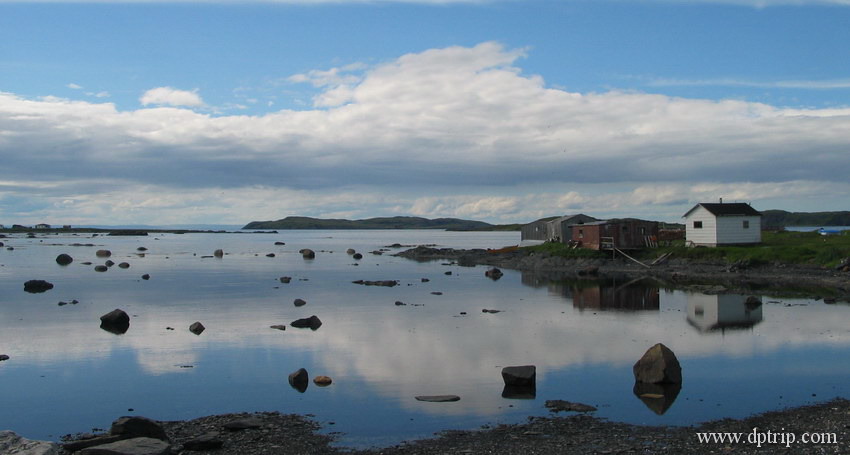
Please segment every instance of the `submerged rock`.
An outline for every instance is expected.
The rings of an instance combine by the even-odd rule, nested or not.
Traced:
[[[360,280],[356,280],[351,283],[358,284],[368,286],[376,286],[393,287],[399,284],[397,280],[382,280],[374,281]]]
[[[659,343],[647,350],[645,354],[634,364],[633,371],[636,381],[640,382],[653,384],[664,383],[674,383],[681,384],[682,380],[681,369],[680,365],[674,353],[663,344]]]
[[[431,396],[416,396],[415,398],[417,401],[443,403],[441,402],[455,402],[460,400],[460,397],[456,395],[435,395]]]
[[[546,408],[553,412],[562,412],[566,411],[571,412],[579,412],[583,413],[596,411],[598,409],[592,406],[580,403],[566,401],[564,400],[548,400],[544,403]]]

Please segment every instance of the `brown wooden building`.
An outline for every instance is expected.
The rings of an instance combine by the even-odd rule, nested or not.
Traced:
[[[598,250],[607,250],[615,248],[622,249],[637,249],[647,247],[657,242],[659,228],[657,222],[630,218],[614,219],[571,226],[572,234],[571,239],[581,247]]]

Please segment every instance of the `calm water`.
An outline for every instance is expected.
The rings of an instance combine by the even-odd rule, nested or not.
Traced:
[[[341,432],[338,444],[358,447],[390,444],[447,429],[474,429],[486,424],[521,422],[531,415],[547,415],[546,399],[577,401],[598,406],[597,416],[639,424],[687,424],[849,396],[850,305],[762,296],[764,304],[754,309],[743,304],[746,296],[710,296],[660,288],[652,282],[555,282],[508,270],[498,282],[484,276],[485,267],[465,268],[439,261],[423,263],[368,252],[392,244],[435,244],[452,247],[498,247],[519,243],[519,233],[451,233],[436,231],[283,231],[278,234],[169,234],[147,237],[57,236],[5,238],[0,254],[0,352],[12,358],[0,364],[0,429],[11,429],[30,438],[45,439],[106,426],[120,415],[135,414],[162,420],[183,419],[228,412],[273,410],[313,415],[330,432]],[[666,390],[666,398],[643,401],[635,395],[632,364],[656,342],[664,342],[681,360],[684,379],[681,390]],[[505,399],[500,371],[505,365],[537,365],[537,390],[534,399]],[[335,383],[326,389],[312,385],[302,394],[288,385],[287,376],[302,366],[315,375],[330,375]],[[132,315],[130,329],[121,336],[99,329],[99,317],[118,307]],[[129,262],[131,268],[94,272],[96,249],[111,249],[113,262]],[[324,322],[319,330],[268,328],[315,314]],[[37,294],[23,292],[24,281],[41,278],[56,284],[53,290]],[[415,395],[459,394],[460,402],[436,404],[415,401]],[[352,284],[353,280],[399,280],[397,287],[369,287]],[[189,332],[188,325],[199,320],[208,328],[199,337]],[[53,261],[63,251],[76,260],[64,268]],[[303,260],[298,251],[306,246],[317,251],[316,260]],[[344,252],[349,247],[365,254],[358,262]],[[206,257],[219,247],[227,253],[222,259]],[[292,305],[296,297],[308,301],[302,308]],[[58,301],[79,300],[79,304],[59,306]],[[294,278],[288,285],[278,282],[283,275]],[[149,248],[143,257],[136,252],[139,246]]]

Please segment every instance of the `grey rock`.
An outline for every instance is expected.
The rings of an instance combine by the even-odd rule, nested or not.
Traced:
[[[314,331],[321,327],[322,323],[320,319],[317,316],[313,315],[308,318],[304,318],[296,320],[290,323],[291,326],[297,328],[309,328]]]
[[[108,267],[111,267],[116,264],[111,260],[106,260],[104,264]]]
[[[439,403],[444,402],[452,402],[459,401],[460,397],[456,395],[435,395],[431,396],[416,396],[415,399],[419,401],[430,402],[435,402]]]
[[[53,288],[54,286],[53,284],[44,280],[29,280],[24,283],[24,291],[31,293],[40,293],[45,292]]]
[[[96,256],[99,257],[110,257],[111,255],[112,254],[110,250],[106,250],[105,249],[101,250],[97,250],[96,252]]]
[[[290,283],[292,278],[288,276],[283,276],[279,278],[279,280],[280,282],[285,284]]]
[[[100,435],[98,436],[94,436],[84,439],[80,439],[62,444],[62,447],[66,452],[73,453],[89,447],[99,446],[119,441],[127,438],[120,435]]]
[[[527,365],[523,366],[512,366],[504,367],[501,372],[505,386],[522,386],[527,387],[536,385],[536,367],[533,365]]]
[[[349,255],[353,255],[357,252],[353,249],[350,248],[346,250],[346,253]]]
[[[275,253],[270,253],[266,254],[266,257],[272,258],[276,257]]]
[[[103,445],[86,448],[79,452],[82,455],[169,455],[171,452],[171,447],[169,443],[158,439],[142,437],[127,439]]]
[[[224,423],[223,427],[227,430],[232,431],[240,431],[248,429],[254,429],[259,428],[263,425],[263,421],[261,419],[254,417],[248,417]]]
[[[211,432],[187,441],[183,445],[183,450],[196,451],[205,451],[218,449],[222,447],[224,443],[223,439],[221,439],[220,434],[215,432]]]
[[[293,303],[296,307],[300,307],[306,305],[307,302],[305,300],[298,298],[296,299],[295,299]]]
[[[303,249],[299,251],[301,253],[303,258],[306,259],[314,259],[315,257],[315,253],[313,250],[309,249]]]
[[[224,253],[222,249],[218,249],[213,252],[214,257],[219,258],[223,257]]]
[[[11,455],[59,455],[59,446],[53,442],[30,440],[22,437],[11,431],[0,431],[0,453]]]
[[[56,260],[57,264],[62,265],[67,265],[73,262],[73,258],[69,255],[64,253],[57,255]]]
[[[189,330],[196,335],[200,335],[205,329],[205,326],[200,322],[197,321],[190,325]]]
[[[682,380],[680,365],[674,353],[663,344],[659,343],[647,350],[643,357],[636,362],[633,367],[633,371],[636,381],[640,382],[653,384],[664,383],[672,383],[681,384]]]
[[[130,264],[126,262],[121,262],[123,263],[119,263],[118,266],[119,268],[126,269],[130,267]]]
[[[123,436],[128,439],[130,438],[145,437],[168,441],[168,437],[161,423],[152,419],[140,416],[125,416],[119,418],[113,422],[110,430],[110,434]]]
[[[98,272],[106,272],[108,269],[109,268],[105,265],[98,265],[94,267],[94,270]]]

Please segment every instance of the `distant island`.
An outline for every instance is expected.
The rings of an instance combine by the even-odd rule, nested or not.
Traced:
[[[850,211],[818,212],[791,212],[780,210],[766,210],[761,212],[763,216],[762,225],[768,227],[803,226],[850,226]]]
[[[366,230],[391,229],[437,229],[453,231],[516,231],[520,229],[521,224],[505,225],[495,225],[480,221],[446,218],[429,219],[409,216],[381,217],[358,220],[336,219],[323,219],[307,217],[291,216],[274,221],[254,221],[247,224],[241,229],[326,229],[331,230],[362,229]]]

